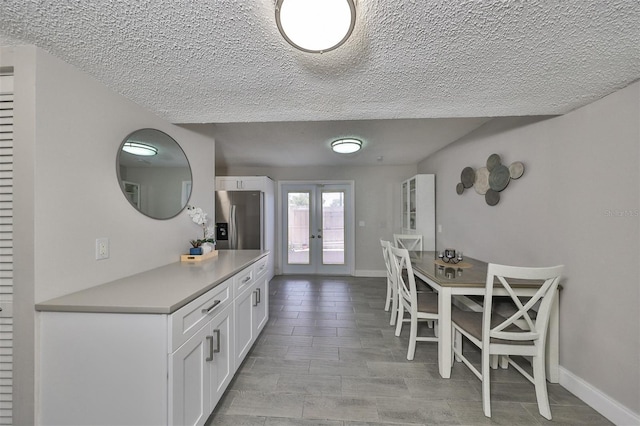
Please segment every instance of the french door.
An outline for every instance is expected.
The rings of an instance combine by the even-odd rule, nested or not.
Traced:
[[[282,273],[287,274],[319,274],[352,275],[354,271],[353,183],[283,183],[281,187],[282,237]]]

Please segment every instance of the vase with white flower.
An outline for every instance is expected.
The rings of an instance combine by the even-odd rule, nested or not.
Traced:
[[[200,207],[188,206],[187,211],[193,222],[201,226],[203,234],[203,238],[190,240],[191,247],[190,252],[191,255],[200,255],[212,252],[215,248],[214,229],[211,227],[207,227],[207,221],[208,223],[207,214]]]

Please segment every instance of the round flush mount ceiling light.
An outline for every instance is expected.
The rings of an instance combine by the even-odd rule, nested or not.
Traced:
[[[157,154],[158,150],[156,147],[147,144],[135,142],[125,142],[122,148],[122,150],[126,152],[134,155],[143,156],[152,156]]]
[[[347,154],[354,153],[360,150],[362,146],[362,141],[357,139],[349,138],[340,139],[336,140],[331,143],[331,148],[334,152],[342,154]]]
[[[276,21],[279,31],[288,43],[300,50],[310,53],[321,53],[333,50],[342,45],[350,36],[354,28],[356,14],[354,0],[276,0]]]

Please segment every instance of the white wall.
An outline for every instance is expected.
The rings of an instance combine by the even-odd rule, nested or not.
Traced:
[[[122,194],[117,181],[116,156],[120,143],[131,132],[140,128],[157,128],[172,136],[183,147],[193,171],[193,191],[191,202],[213,215],[214,143],[207,126],[174,126],[111,91],[79,70],[32,46],[2,48],[0,66],[13,66],[15,75],[15,192],[15,245],[14,249],[16,298],[15,302],[14,399],[14,424],[33,424],[37,361],[34,357],[37,338],[34,303],[177,261],[189,246],[188,240],[199,236],[200,229],[184,212],[172,219],[164,221],[151,219],[134,210]],[[95,240],[98,236],[110,239],[110,259],[95,261]]]
[[[609,409],[618,402],[634,412],[637,420],[640,412],[640,272],[639,265],[640,135],[640,82],[630,86],[589,105],[562,116],[545,119],[496,119],[466,137],[434,154],[418,165],[419,172],[437,174],[437,223],[442,224],[443,232],[438,235],[439,248],[450,247],[463,250],[469,256],[492,262],[523,265],[566,264],[560,308],[561,320],[561,362],[566,378],[574,375],[583,380],[593,393],[611,399]],[[500,153],[505,164],[521,160],[525,165],[524,177],[514,181],[502,192],[499,204],[491,208],[472,188],[457,196],[455,188],[464,167],[482,168],[491,153]]]
[[[254,167],[236,167],[218,171],[219,176],[267,175],[276,181],[291,180],[353,180],[355,184],[355,257],[356,275],[374,275],[383,274],[385,269],[379,239],[391,239],[394,233],[400,232],[400,206],[401,182],[416,174],[416,166],[376,166],[346,167],[268,167],[264,168]],[[365,227],[358,226],[360,221],[364,221]]]

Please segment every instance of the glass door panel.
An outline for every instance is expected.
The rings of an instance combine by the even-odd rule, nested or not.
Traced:
[[[306,265],[310,264],[310,249],[309,245],[310,227],[310,191],[305,192],[291,192],[287,193],[287,244],[288,248],[287,255],[287,263],[292,264],[302,264]]]
[[[322,191],[322,264],[343,265],[345,262],[345,254],[344,250],[345,232],[344,191]]]
[[[339,274],[353,274],[353,218],[351,185],[343,184],[292,184],[282,185],[283,239],[286,243],[283,249],[282,273]]]

